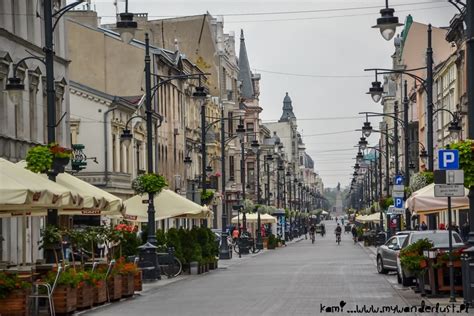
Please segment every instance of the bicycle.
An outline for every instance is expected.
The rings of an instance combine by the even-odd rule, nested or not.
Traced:
[[[338,244],[339,245],[340,245],[341,239],[341,234],[336,234],[336,241]]]
[[[175,277],[181,274],[182,272],[182,264],[180,260],[174,255],[174,250],[175,249],[169,248],[167,253],[157,253],[158,261],[160,267],[160,271],[163,276],[163,274],[165,275],[169,278]]]
[[[258,249],[256,246],[255,241],[253,238],[240,238],[242,239],[237,239],[237,240],[233,245],[233,249],[238,255],[240,252],[240,246],[247,248],[249,252],[251,252],[255,254],[259,252],[262,249]]]

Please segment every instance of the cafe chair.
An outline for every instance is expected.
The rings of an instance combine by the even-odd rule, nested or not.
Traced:
[[[53,294],[57,284],[60,276],[63,270],[63,266],[58,266],[57,273],[52,286],[46,282],[35,282],[35,290],[34,294],[28,296],[29,299],[35,299],[35,313],[38,313],[38,299],[47,299],[49,306],[49,311],[51,316],[55,316],[54,304],[53,299]],[[41,287],[46,290],[46,294],[41,294],[40,291]]]
[[[107,299],[109,303],[110,301],[110,297],[108,285],[108,278],[115,264],[115,259],[112,259],[109,264],[108,267],[105,278],[106,287]]]

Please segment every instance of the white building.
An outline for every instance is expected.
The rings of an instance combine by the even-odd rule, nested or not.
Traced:
[[[44,45],[43,6],[41,1],[26,0],[22,1],[0,1],[0,157],[13,161],[18,161],[24,159],[29,148],[35,145],[47,143],[47,124],[45,67],[41,61],[32,59],[20,62],[23,58],[35,56],[39,58],[44,58],[43,49]],[[0,261],[15,263],[23,261],[33,262],[40,257],[37,244],[41,226],[44,222],[44,218],[40,217],[23,218],[0,218]],[[56,116],[58,120],[65,115],[56,128],[56,141],[66,147],[70,146],[68,124],[69,120],[68,63],[64,38],[64,22],[60,19],[53,36],[55,51],[54,65],[56,88]],[[19,101],[14,103],[10,99],[5,89],[9,77],[13,77],[14,64],[18,64],[17,77],[21,78],[25,88]],[[65,5],[65,0],[54,1],[56,7],[61,7]],[[25,235],[22,233],[24,226],[26,231]]]

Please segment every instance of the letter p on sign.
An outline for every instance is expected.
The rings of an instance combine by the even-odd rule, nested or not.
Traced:
[[[459,154],[458,150],[439,150],[438,153],[439,169],[442,170],[452,170],[459,169]]]

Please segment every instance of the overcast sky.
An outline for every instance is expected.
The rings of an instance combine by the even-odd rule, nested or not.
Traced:
[[[264,121],[277,120],[281,114],[283,97],[287,91],[293,100],[293,106],[308,154],[315,160],[315,169],[322,177],[325,187],[335,187],[339,181],[343,187],[348,185],[351,179],[352,167],[357,149],[353,148],[361,134],[352,130],[362,127],[364,119],[356,114],[362,111],[381,111],[381,106],[372,102],[366,93],[373,78],[362,70],[369,67],[391,67],[391,55],[394,51],[393,42],[384,41],[378,30],[371,28],[379,16],[379,11],[386,2],[382,0],[368,0],[364,1],[348,0],[278,1],[270,0],[237,1],[231,0],[211,1],[189,0],[129,0],[129,12],[147,12],[150,18],[203,14],[207,11],[214,16],[224,15],[225,32],[234,31],[239,37],[240,29],[244,30],[251,69],[262,74],[260,104],[263,108],[262,117]],[[389,5],[394,8],[402,24],[407,14],[411,14],[416,22],[431,23],[435,26],[447,26],[455,11],[446,0],[392,0]],[[104,22],[115,22],[115,11],[114,0],[92,0]],[[376,144],[376,134],[369,138],[369,144]],[[119,1],[119,12],[123,11],[124,3]],[[373,126],[378,126],[378,119],[373,119]],[[294,12],[310,10],[319,12]],[[270,13],[262,16],[255,13]]]

